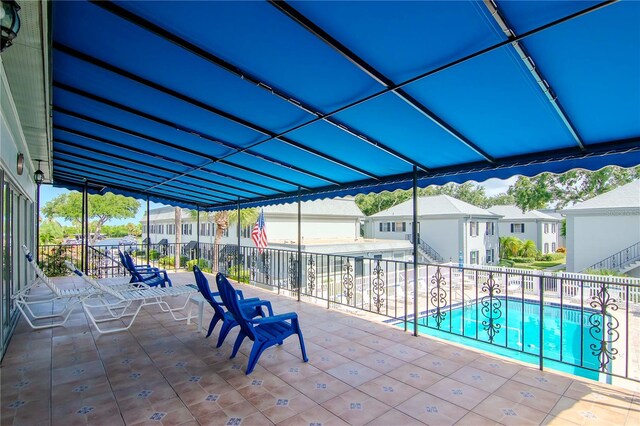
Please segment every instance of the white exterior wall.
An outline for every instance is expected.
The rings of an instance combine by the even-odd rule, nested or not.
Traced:
[[[478,261],[480,265],[487,264],[486,257],[486,251],[494,249],[494,261],[489,264],[496,264],[499,259],[499,242],[497,221],[492,221],[497,225],[494,225],[494,235],[486,235],[487,222],[492,222],[485,218],[463,218],[460,223],[461,230],[464,240],[464,244],[462,248],[463,252],[463,261],[467,264],[471,264],[471,251],[478,251]],[[470,222],[479,222],[478,236],[470,236]],[[458,261],[458,257],[453,258],[454,263]]]
[[[523,220],[518,220],[500,221],[498,227],[500,237],[506,237],[513,236],[523,240],[532,240],[540,252],[544,253],[544,244],[549,243],[549,253],[553,252],[552,247],[552,243],[556,243],[556,250],[559,246],[559,235],[561,226],[561,222],[521,219]],[[511,224],[524,224],[525,232],[523,233],[511,233]],[[549,232],[545,234],[544,231],[544,223],[548,224]],[[552,232],[553,224],[554,222],[556,226],[555,232]]]
[[[32,161],[20,123],[18,115],[5,74],[1,58],[0,59],[0,164],[5,173],[5,180],[9,180],[20,189],[20,191],[30,199],[30,201],[35,201],[36,186],[34,182],[33,177],[37,163],[32,167]],[[24,170],[23,174],[19,176],[16,171],[17,157],[19,153],[24,153]]]
[[[324,217],[303,216],[301,226],[303,239],[355,239],[359,237],[359,220],[354,218],[348,218],[334,217],[330,218]],[[297,241],[298,230],[297,227],[297,218],[288,216],[270,216],[265,213],[265,220],[268,238],[271,240],[278,240]],[[235,226],[230,232],[236,235]]]
[[[411,226],[412,218],[408,217],[396,218],[388,219],[378,218],[374,219],[368,218],[365,224],[365,238],[383,239],[392,240],[406,240],[411,234]],[[385,223],[388,222],[406,222],[406,232],[399,231],[393,232],[386,232],[380,231],[380,223]]]
[[[567,214],[567,264],[566,271],[571,272],[580,272],[591,265],[600,261],[640,241],[640,214],[618,215],[612,212],[611,214],[586,215],[574,214]]]
[[[500,259],[499,254],[499,229],[497,220],[491,221],[486,220],[483,222],[481,222],[480,228],[480,232],[483,239],[484,251],[481,255],[480,260],[481,264],[486,264],[497,265]],[[493,234],[486,235],[487,225],[488,222],[494,222],[493,230]],[[493,261],[489,263],[486,259],[486,250],[493,250]]]
[[[536,223],[536,221],[526,220],[516,220],[512,221],[500,221],[498,226],[499,232],[500,237],[507,237],[511,236],[516,237],[522,240],[533,240],[537,247],[540,251],[540,234],[541,230],[539,228],[540,224]],[[511,224],[524,224],[525,233],[511,233]]]
[[[559,246],[559,235],[561,223],[550,222],[539,222],[540,232],[540,247],[537,248],[544,254],[548,254],[544,250],[544,245],[548,244],[549,249],[548,253],[554,253],[555,251],[553,249],[555,243],[556,250]],[[548,233],[544,233],[544,223],[548,224]],[[555,223],[555,232],[552,232],[554,223]]]
[[[358,219],[342,217],[307,217],[303,215],[302,226],[302,233],[303,239],[355,239],[359,237],[360,224]],[[270,216],[265,213],[265,222],[269,241],[297,241],[297,218],[289,216]],[[150,225],[164,225],[163,233],[150,233],[151,243],[156,243],[163,239],[167,239],[168,243],[175,243],[175,235],[167,233],[167,225],[174,224],[175,220],[171,219],[154,220],[152,210]],[[192,235],[183,234],[181,240],[182,244],[197,240],[197,221],[190,217],[183,217],[182,224],[192,224]],[[223,237],[222,243],[237,243],[237,228],[236,223],[229,223],[228,237]],[[210,236],[200,235],[200,241],[204,243],[213,242],[216,233],[213,228]],[[253,244],[251,238],[241,238],[241,244]],[[142,224],[146,226],[146,218],[142,219]],[[142,238],[147,238],[145,233]]]
[[[34,279],[34,274],[20,248],[23,243],[34,252],[36,248],[35,224],[37,219],[36,204],[36,186],[33,179],[35,171],[15,103],[8,83],[2,58],[0,58],[0,174],[0,187],[2,195],[2,210],[0,218],[3,222],[3,233],[0,239],[0,256],[2,260],[0,267],[0,274],[3,278],[0,290],[0,319],[0,359],[5,352],[7,343],[19,316],[15,303],[5,303],[14,295],[25,288]],[[24,154],[24,167],[22,175],[17,174],[17,158],[19,153]],[[3,183],[9,183],[9,191],[4,193]],[[9,196],[12,206],[8,207],[5,203]]]
[[[459,252],[463,252],[463,262],[470,263],[470,250],[478,250],[480,264],[486,264],[486,249],[494,249],[495,264],[498,260],[499,242],[497,220],[493,220],[495,227],[494,235],[485,235],[486,229],[486,223],[491,220],[484,218],[474,218],[470,220],[479,222],[479,231],[477,237],[469,237],[469,219],[456,216],[449,217],[423,217],[419,219],[420,226],[419,230],[420,238],[424,241],[443,257],[447,261],[458,262]],[[392,219],[378,218],[374,220],[368,219],[365,228],[365,237],[370,238],[396,240],[406,240],[411,234],[410,217],[401,218],[395,217]],[[380,232],[379,228],[381,223],[394,221],[403,221],[407,223],[406,232]]]
[[[447,261],[450,259],[455,262],[458,258],[458,254],[461,249],[460,240],[461,235],[460,218],[453,217],[453,218],[434,219],[420,218],[420,238],[428,244]]]

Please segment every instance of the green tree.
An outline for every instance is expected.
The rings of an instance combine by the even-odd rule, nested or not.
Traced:
[[[519,255],[522,257],[535,257],[538,253],[538,251],[534,241],[530,240],[525,240],[522,244],[519,251]]]
[[[43,220],[40,226],[39,231],[39,236],[40,244],[45,245],[55,244],[59,244],[64,236],[63,231],[63,227],[56,221],[50,218]]]
[[[179,255],[181,247],[182,227],[182,209],[179,207],[175,207],[174,212],[175,236],[175,241],[176,245],[175,247],[174,266],[177,271],[180,265],[180,257]],[[197,229],[196,232],[200,232]]]
[[[518,256],[521,251],[523,245],[523,241],[516,237],[510,236],[508,237],[500,237],[499,241],[500,245],[500,257],[505,259]]]
[[[231,225],[237,223],[238,217],[238,211],[236,210],[228,211],[204,212],[205,220],[213,222],[216,226],[214,244],[214,258],[213,267],[217,269],[218,262],[220,241],[227,230]],[[242,227],[254,224],[258,218],[259,212],[257,208],[251,208],[247,209],[240,209],[240,222]],[[198,212],[199,211],[191,210],[190,214],[192,218],[197,218]]]
[[[506,193],[501,193],[488,198],[487,200],[487,204],[486,208],[499,205],[514,205],[516,202],[514,196]]]
[[[395,192],[384,191],[380,193],[360,194],[355,197],[355,202],[363,213],[368,216],[392,207],[405,201],[412,197],[411,191],[399,190],[393,191]]]
[[[462,184],[451,183],[441,186],[432,186],[418,189],[418,196],[422,197],[426,196],[447,195],[458,199],[479,207],[486,208],[499,202],[492,203],[492,199],[486,196],[484,187],[470,182]],[[355,201],[358,206],[365,215],[369,216],[392,207],[408,200],[412,198],[412,190],[397,190],[393,192],[384,191],[380,193],[360,194],[356,196]]]
[[[139,223],[132,223],[130,222],[126,224],[128,233],[128,235],[139,237],[142,235],[142,225]]]
[[[544,173],[533,178],[520,177],[513,186],[509,188],[508,194],[513,196],[517,205],[524,211],[542,208],[551,205],[558,209],[564,208],[568,205],[584,201],[640,178],[640,166],[633,168],[626,169],[615,166],[609,166],[597,171],[575,170],[559,175]]]
[[[89,220],[94,219],[94,237],[89,239],[89,243],[93,244],[103,225],[110,220],[115,219],[126,219],[135,217],[140,206],[139,202],[133,198],[107,193],[103,195],[89,195]],[[41,210],[46,218],[62,218],[75,224],[79,224],[82,219],[82,194],[75,192],[71,192],[67,194],[62,194],[46,203]]]
[[[515,204],[524,211],[545,208],[554,197],[550,186],[553,176],[549,173],[544,173],[532,179],[524,177],[519,177],[515,184],[509,188],[507,193],[515,199]]]

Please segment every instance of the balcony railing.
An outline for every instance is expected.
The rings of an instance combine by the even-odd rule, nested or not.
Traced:
[[[640,327],[640,279],[621,277],[605,277],[581,274],[559,274],[485,266],[475,267],[453,264],[418,264],[416,271],[412,262],[304,252],[271,248],[260,252],[254,247],[201,243],[199,249],[187,244],[148,247],[151,264],[168,269],[176,268],[174,254],[179,253],[178,271],[198,262],[206,270],[223,272],[231,278],[333,308],[337,307],[355,312],[368,312],[385,316],[388,322],[404,329],[460,342],[511,357],[595,379],[618,377],[640,382],[640,366],[636,361],[640,355],[640,347],[637,338]],[[93,272],[97,277],[120,273],[120,269],[106,262],[95,262],[104,272]],[[128,246],[138,263],[146,263],[147,246]],[[69,247],[65,253],[69,256],[79,256],[80,249]],[[95,247],[102,253],[113,253],[116,247]]]
[[[638,242],[584,269],[587,270],[600,270],[604,269],[611,270],[618,270],[636,261],[640,260],[640,242]]]

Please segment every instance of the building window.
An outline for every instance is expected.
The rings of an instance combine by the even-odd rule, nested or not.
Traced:
[[[164,226],[165,225],[161,224],[159,226],[159,234],[163,234],[164,232]]]
[[[479,251],[477,250],[473,250],[471,251],[470,252],[470,264],[478,264],[479,262]]]
[[[475,237],[473,236],[478,236],[478,234],[479,222],[475,221],[471,221],[470,223],[469,221],[470,229],[470,236]]]
[[[511,226],[511,233],[523,233],[525,232],[525,228],[524,223],[512,223]]]
[[[495,233],[495,223],[493,222],[487,222],[486,225],[486,235],[494,235]]]
[[[544,226],[544,233],[547,234],[549,233],[549,225],[548,223],[544,223],[543,228]]]
[[[551,226],[551,231],[552,233],[556,233],[556,225],[554,222]]]
[[[253,227],[252,225],[248,225],[241,228],[241,237],[246,238],[250,238],[251,236],[252,231]]]
[[[553,244],[552,242],[552,252],[554,252],[555,253],[557,248],[556,245],[555,241]]]
[[[145,234],[146,232],[146,225],[142,225],[142,233]]]
[[[544,243],[544,252],[545,254],[549,253],[549,243]]]
[[[392,223],[390,222],[381,222],[380,225],[380,231],[383,232],[391,232],[392,228]],[[395,222],[393,225],[395,226]]]
[[[192,235],[192,224],[182,224],[182,234],[185,235]]]
[[[394,225],[394,231],[397,232],[406,232],[406,222],[395,222]]]
[[[494,249],[490,249],[486,250],[486,263],[489,264],[494,262]]]

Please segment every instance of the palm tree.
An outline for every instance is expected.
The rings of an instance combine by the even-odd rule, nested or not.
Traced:
[[[206,212],[206,220],[214,222],[216,226],[214,244],[214,249],[212,271],[217,272],[218,268],[219,248],[220,242],[223,236],[231,224],[237,223],[238,217],[238,210],[234,210],[230,211]],[[240,223],[242,227],[255,223],[258,217],[258,208],[240,209]],[[197,218],[199,212],[191,209],[190,213],[192,218]]]
[[[535,244],[532,240],[527,240],[523,242],[519,252],[520,256],[525,257],[534,257],[537,255],[538,251]]]
[[[182,215],[182,211],[180,207],[175,207],[175,239],[174,262],[174,266],[177,271],[180,265],[180,249],[182,229],[181,227],[182,225],[181,221]]]
[[[500,257],[505,258],[516,257],[520,253],[523,243],[519,238],[511,236],[507,237],[500,237]]]

